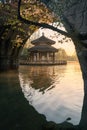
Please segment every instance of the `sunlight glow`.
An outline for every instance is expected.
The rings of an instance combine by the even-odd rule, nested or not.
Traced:
[[[19,76],[21,87],[25,97],[34,108],[40,113],[45,115],[47,120],[49,121],[53,121],[57,123],[60,123],[64,121],[69,117],[72,119],[68,122],[70,122],[76,125],[79,123],[81,116],[82,107],[83,97],[83,82],[79,64],[77,63],[79,62],[71,62],[66,65],[62,66],[39,66],[20,66],[19,71]]]
[[[66,37],[52,30],[44,28],[42,29],[41,27],[38,31],[34,32],[32,36],[31,35],[30,40],[34,39],[33,40],[43,35],[42,34],[43,32],[45,36],[57,42],[53,45],[53,46],[57,48],[58,50],[58,48],[62,48],[65,49],[65,50],[68,56],[69,54],[70,56],[73,55],[74,51],[75,53],[75,48],[73,43],[71,39],[67,38],[64,38]],[[62,25],[62,27],[57,27],[60,29],[65,31],[65,29]]]
[[[58,48],[62,48],[65,49],[65,50],[68,55],[72,55],[75,51],[75,49],[74,45],[72,41],[67,40],[68,38],[64,41],[62,39],[65,37],[63,35],[59,34],[58,33],[58,37],[55,37],[55,32],[49,29],[39,29],[39,31],[40,37],[44,31],[44,35],[49,38],[55,41],[56,41],[56,42],[53,46],[57,48],[58,50]],[[59,40],[63,42],[61,43],[57,42],[59,41]]]

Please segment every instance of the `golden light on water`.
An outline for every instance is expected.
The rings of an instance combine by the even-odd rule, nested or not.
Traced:
[[[60,66],[35,66],[37,67],[29,66],[30,67],[26,66],[27,67],[20,66],[19,73],[20,85],[21,83],[22,90],[26,98],[29,102],[29,103],[33,105],[38,112],[43,114],[46,116],[47,120],[50,120],[59,123],[64,121],[69,117],[71,117],[71,122],[74,124],[78,124],[80,120],[82,107],[83,99],[83,82],[79,64],[76,62],[70,62],[66,65]]]

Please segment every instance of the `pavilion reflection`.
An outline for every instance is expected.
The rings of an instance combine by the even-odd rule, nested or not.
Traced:
[[[13,115],[16,121],[16,117],[18,116],[18,118],[19,119],[19,115],[17,112],[15,117],[14,114],[14,108],[17,110],[15,111],[20,113],[20,108],[25,107],[24,105],[24,101],[26,103],[22,95],[21,94],[21,90],[19,86],[22,85],[22,87],[23,87],[27,88],[27,84],[28,85],[32,84],[32,82],[31,80],[32,79],[33,80],[31,73],[29,70],[31,70],[32,71],[34,76],[40,75],[39,76],[40,78],[41,74],[47,77],[51,77],[49,81],[49,82],[51,81],[50,85],[51,84],[54,83],[54,80],[52,79],[59,78],[58,81],[59,82],[60,82],[60,78],[64,76],[64,72],[62,75],[61,69],[56,68],[56,66],[54,67],[47,67],[49,68],[45,67],[44,70],[41,66],[41,68],[37,67],[37,69],[33,68],[31,69],[30,67],[28,68],[22,66],[19,76],[19,79],[18,76],[18,72],[13,71],[15,72],[1,73],[0,76],[0,89],[1,89],[0,93],[2,102],[1,103],[1,108],[5,107],[6,108],[4,112],[3,109],[0,109],[1,110],[1,114],[7,113],[6,116],[3,117],[3,120],[1,117],[1,123],[4,122],[4,126],[2,127],[6,128],[5,125],[7,122],[8,119],[8,126],[9,124],[11,128],[13,128],[11,124],[10,123],[10,122],[13,117]],[[87,95],[85,95],[83,102],[83,108],[81,118],[80,125],[82,128],[82,130],[87,130]],[[33,115],[31,115],[28,113],[27,113],[27,109],[24,108],[26,112],[25,117],[24,122],[25,120],[25,126],[26,124],[27,117],[26,115],[29,114],[29,116],[31,116],[31,120]],[[35,91],[39,90],[39,88],[33,88],[33,90],[29,85],[28,88],[30,87],[30,90],[31,88],[34,95]],[[18,101],[21,106],[22,107],[18,107]],[[43,91],[51,89],[49,88],[51,87],[49,87]],[[66,70],[66,69],[63,65],[64,69],[65,72]],[[20,115],[21,120],[23,117]],[[56,104],[58,104],[58,101],[56,101]],[[24,124],[22,123],[21,124],[22,127]],[[32,92],[30,96],[32,97]],[[10,107],[11,109],[11,114],[10,111]],[[19,120],[18,121],[17,119],[17,123],[18,123]],[[39,93],[42,94],[40,91]],[[15,122],[14,123],[15,125],[16,123],[16,122]],[[30,79],[30,76],[32,78]],[[37,93],[37,95],[36,96],[39,94]],[[30,120],[28,123],[29,124]],[[34,97],[36,98],[38,97],[36,97]],[[33,111],[32,113],[34,113]],[[49,73],[46,73],[47,72]],[[27,92],[27,89],[26,90]],[[3,99],[5,100],[2,100]],[[10,116],[7,116],[8,115]],[[35,121],[36,123],[36,120]]]
[[[83,95],[81,87],[78,87],[83,85],[82,84],[82,83],[77,80],[80,79],[80,75],[79,71],[78,64],[70,64],[66,66],[44,66],[20,66],[19,71],[19,75],[20,85],[24,94],[25,98],[29,101],[29,104],[32,104],[36,110],[42,113],[46,116],[45,114],[46,112],[48,117],[48,110],[49,112],[49,116],[51,115],[51,117],[56,118],[52,120],[55,122],[63,122],[66,118],[71,117],[71,121],[69,122],[73,123],[78,124],[80,120],[81,116],[82,101]],[[58,114],[59,118],[55,116]],[[53,103],[54,105],[56,107],[53,107]],[[67,115],[65,114],[66,112],[67,114]],[[79,95],[81,96],[76,96]],[[78,82],[78,86],[77,85]],[[74,87],[73,85],[74,83]],[[51,111],[51,114],[50,113]]]
[[[23,78],[22,82],[22,86],[26,84],[27,85],[28,83],[30,88],[31,87],[35,89],[35,90],[39,90],[40,93],[41,91],[44,95],[45,90],[47,90],[47,91],[53,88],[54,88],[56,83],[55,82],[59,83],[62,76],[63,78],[64,76],[64,68],[63,70],[59,69],[57,68],[59,67],[53,66],[46,66],[42,67],[44,66],[40,66],[34,67],[36,66],[30,66],[27,68],[23,66],[21,66],[19,72],[21,69],[21,73],[20,71],[19,75],[22,80]],[[66,66],[63,67],[66,68]]]

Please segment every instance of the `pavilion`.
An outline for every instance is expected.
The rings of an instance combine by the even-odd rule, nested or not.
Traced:
[[[55,44],[55,41],[52,40],[44,36],[44,33],[42,33],[42,36],[32,41],[31,40],[31,44],[35,45],[34,46],[28,49],[29,55],[29,62],[31,63],[38,64],[36,63],[41,64],[54,64],[55,62],[55,53],[58,52],[58,49],[57,49],[51,45]]]

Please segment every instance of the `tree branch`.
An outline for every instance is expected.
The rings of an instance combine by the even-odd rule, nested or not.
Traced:
[[[70,38],[71,36],[72,38],[72,35],[64,31],[52,26],[53,25],[51,25],[44,23],[40,23],[31,21],[24,18],[20,15],[20,10],[21,4],[21,0],[18,0],[18,19],[26,24],[33,25],[41,27],[50,29],[54,31],[56,31],[61,34]]]

